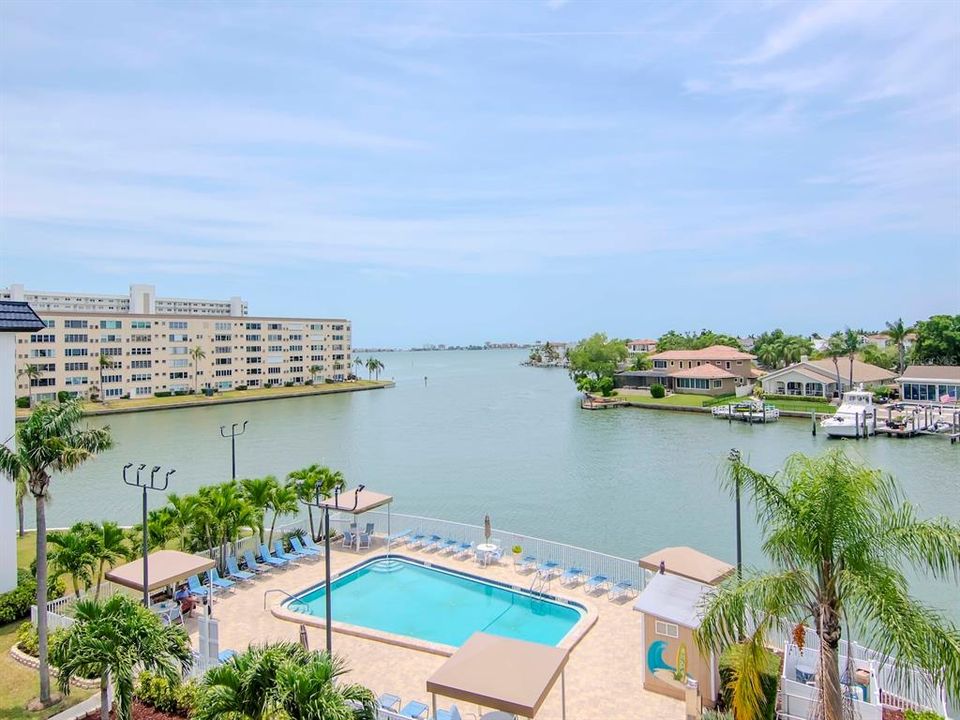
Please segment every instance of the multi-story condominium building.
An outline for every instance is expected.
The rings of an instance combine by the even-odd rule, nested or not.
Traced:
[[[42,331],[16,334],[17,397],[33,396],[35,400],[54,399],[61,390],[75,396],[101,396],[104,400],[211,389],[224,390],[345,380],[351,371],[351,321],[325,318],[254,317],[247,315],[247,306],[238,297],[228,302],[157,299],[151,286],[133,285],[123,310],[107,309],[107,296],[77,295],[70,293],[25,293],[17,285],[0,292],[0,299],[28,299],[46,325]]]

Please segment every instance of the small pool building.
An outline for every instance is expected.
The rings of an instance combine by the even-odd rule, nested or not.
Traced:
[[[664,549],[640,559],[640,565],[651,574],[633,608],[643,614],[642,634],[644,689],[679,699],[687,699],[687,689],[691,680],[696,681],[701,705],[713,708],[720,689],[717,659],[713,653],[704,656],[698,649],[692,633],[699,627],[702,603],[714,586],[732,573],[733,566],[688,547],[673,547]]]

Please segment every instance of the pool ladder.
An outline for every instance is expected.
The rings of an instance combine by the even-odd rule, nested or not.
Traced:
[[[281,589],[273,588],[274,589],[269,589],[264,592],[263,609],[267,610],[267,598],[270,593],[281,593],[289,599],[294,601],[287,606],[293,608],[293,605],[298,605],[303,608],[303,612],[307,614],[311,614],[309,605],[300,599]]]

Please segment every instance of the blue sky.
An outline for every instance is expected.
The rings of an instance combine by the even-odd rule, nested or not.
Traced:
[[[599,328],[621,336],[656,336],[669,328],[756,332],[775,325],[798,332],[829,331],[847,324],[872,328],[900,315],[907,321],[960,308],[960,5],[954,2],[690,2],[196,3],[15,3],[0,3],[0,283],[21,282],[32,288],[125,292],[130,282],[153,282],[161,295],[247,298],[254,313],[349,316],[358,346],[580,337]]]

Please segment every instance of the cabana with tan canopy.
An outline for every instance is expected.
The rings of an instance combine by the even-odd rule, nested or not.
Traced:
[[[213,568],[215,564],[213,559],[173,550],[159,550],[149,554],[148,592],[179,583],[191,576]],[[113,568],[105,574],[105,579],[134,590],[143,591],[143,563],[141,558],[132,562]]]
[[[677,546],[664,548],[639,559],[639,565],[646,570],[656,573],[661,571],[661,562],[666,572],[709,585],[716,585],[734,572],[735,566],[686,546]]]
[[[427,680],[426,688],[433,696],[433,716],[436,717],[436,695],[440,695],[526,718],[534,718],[559,677],[561,685],[562,718],[565,718],[565,689],[564,670],[569,658],[569,649],[556,647],[478,632],[474,634]]]

